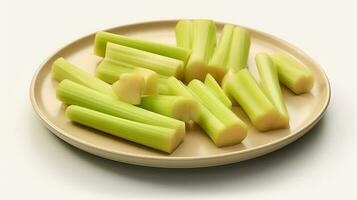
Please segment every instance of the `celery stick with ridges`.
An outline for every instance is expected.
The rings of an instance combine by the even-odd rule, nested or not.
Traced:
[[[147,146],[156,149],[169,153],[170,153],[180,144],[183,139],[178,131],[174,129],[146,124],[125,119],[117,117],[103,113],[83,107],[72,105],[66,109],[66,114],[69,119],[74,122],[99,130],[124,139]]]
[[[293,58],[289,56],[284,53],[275,53],[270,56],[276,65],[278,70],[279,80],[286,86],[295,93],[298,94],[309,92],[312,88],[314,84],[314,78],[312,74],[309,69],[308,69],[299,62]]]
[[[261,82],[262,88],[266,95],[275,106],[279,113],[279,117],[276,123],[276,128],[284,128],[289,126],[289,118],[287,110],[281,90],[279,82],[277,68],[268,55],[264,53],[258,53],[255,58]]]
[[[204,82],[205,84],[210,90],[225,106],[229,108],[232,108],[232,103],[230,99],[227,96],[215,79],[209,74],[207,74],[207,75]]]
[[[110,85],[105,82],[104,82],[91,74],[75,66],[63,58],[61,57],[56,60],[52,65],[52,78],[58,81],[61,81],[65,79],[68,79],[75,82],[83,85],[114,98],[116,98],[116,96],[112,89]]]
[[[153,53],[172,58],[180,60],[186,63],[190,55],[191,51],[188,49],[178,47],[171,45],[156,42],[145,40],[138,39],[125,36],[111,33],[107,32],[97,32],[95,37],[94,46],[94,51],[96,55],[103,57],[106,55],[106,47],[107,43],[113,43],[141,50]]]
[[[183,48],[190,49],[192,48],[193,25],[192,20],[180,20],[176,25],[176,45]]]
[[[250,45],[250,35],[249,31],[243,28],[239,27],[235,27],[233,32],[230,49],[229,56],[227,63],[227,69],[234,70],[232,71],[237,72],[241,69],[245,68],[247,65],[249,53]]]
[[[136,105],[140,104],[141,96],[145,87],[145,81],[143,77],[141,75],[133,73],[125,73],[121,75],[119,80],[114,83],[113,83],[112,87],[118,98],[120,100],[130,104]]]

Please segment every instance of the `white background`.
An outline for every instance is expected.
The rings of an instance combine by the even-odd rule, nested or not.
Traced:
[[[55,2],[45,1],[13,1],[1,1],[0,10],[1,29],[0,46],[0,82],[0,123],[0,199],[145,199],[224,199],[357,199],[357,138],[356,134],[357,114],[357,65],[356,61],[357,53],[357,5],[350,1],[299,1],[231,1],[217,0],[210,3],[206,1],[137,1],[133,0],[121,1],[70,1],[64,0]],[[240,24],[270,33],[286,40],[297,46],[311,56],[325,69],[332,86],[332,97],[329,109],[321,122],[308,134],[294,143],[274,153],[252,160],[226,166],[201,169],[159,169],[135,166],[115,162],[96,157],[70,146],[54,136],[41,125],[30,104],[29,95],[29,87],[32,76],[39,65],[56,50],[67,43],[84,35],[106,28],[135,22],[176,18],[206,18]]]

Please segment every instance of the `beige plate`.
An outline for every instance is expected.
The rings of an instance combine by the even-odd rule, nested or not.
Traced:
[[[280,50],[296,57],[310,69],[316,78],[316,82],[311,93],[297,96],[285,88],[283,90],[290,116],[290,129],[279,130],[263,133],[258,132],[252,127],[247,118],[237,106],[234,110],[249,126],[248,137],[240,144],[223,148],[217,148],[204,133],[196,126],[189,128],[188,133],[183,143],[170,155],[105,134],[98,131],[71,123],[64,115],[64,108],[55,96],[55,89],[57,82],[51,79],[51,64],[57,57],[63,57],[93,73],[97,64],[101,59],[93,54],[93,45],[94,34],[84,37],[69,44],[50,57],[39,69],[34,76],[30,90],[31,102],[36,112],[45,125],[57,136],[69,143],[87,152],[109,159],[133,164],[158,167],[181,168],[203,167],[227,164],[253,158],[276,150],[296,140],[308,131],[320,120],[328,105],[330,97],[330,88],[328,80],[323,71],[314,61],[301,51],[286,42],[265,33],[250,29],[252,37],[252,43],[249,60],[250,70],[256,75],[255,64],[252,59],[256,53],[262,51],[268,52]],[[108,31],[121,34],[173,44],[175,43],[175,21],[158,21],[122,26],[110,29]],[[217,23],[219,31],[222,27],[222,23]]]

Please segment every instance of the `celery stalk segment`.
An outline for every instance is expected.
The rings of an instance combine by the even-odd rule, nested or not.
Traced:
[[[141,96],[145,87],[145,81],[143,77],[141,75],[133,73],[125,73],[120,76],[120,78],[117,82],[113,83],[112,87],[118,98],[120,100],[130,104],[136,105],[140,104],[141,100]]]
[[[193,25],[192,20],[180,20],[176,25],[176,45],[183,48],[190,49],[192,48],[193,32]]]
[[[204,82],[205,84],[211,91],[226,107],[231,108],[232,108],[232,103],[220,86],[214,78],[209,74],[207,74],[207,75]]]
[[[250,44],[250,33],[246,29],[239,27],[235,27],[233,32],[230,49],[229,55],[227,63],[227,69],[231,69],[235,72],[237,72],[241,69],[245,68],[247,65],[248,58],[249,54]]]

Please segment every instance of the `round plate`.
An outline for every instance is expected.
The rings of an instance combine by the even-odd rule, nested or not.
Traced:
[[[84,37],[65,46],[45,61],[35,74],[31,84],[30,93],[32,105],[42,121],[50,131],[65,141],[87,152],[106,158],[122,162],[140,165],[159,167],[182,168],[202,167],[220,165],[246,160],[271,152],[288,144],[302,136],[320,120],[328,105],[330,97],[330,88],[328,80],[323,71],[312,59],[289,43],[267,34],[253,29],[247,28],[251,32],[252,42],[249,59],[249,69],[256,76],[256,69],[253,56],[258,52],[270,52],[278,50],[283,51],[296,58],[310,69],[316,78],[316,82],[311,92],[306,94],[297,96],[284,87],[283,92],[290,116],[290,128],[262,133],[255,130],[245,115],[239,107],[234,107],[233,111],[249,125],[248,137],[240,144],[222,148],[217,148],[200,128],[194,125],[188,129],[184,142],[171,154],[163,153],[80,125],[72,123],[65,117],[63,105],[56,99],[55,90],[57,82],[51,79],[51,65],[56,58],[63,57],[90,72],[94,73],[96,66],[101,59],[93,54],[93,48],[94,34]],[[117,27],[106,31],[165,43],[175,44],[175,25],[177,21],[162,21],[148,22]],[[218,30],[222,29],[224,23],[217,23]]]

